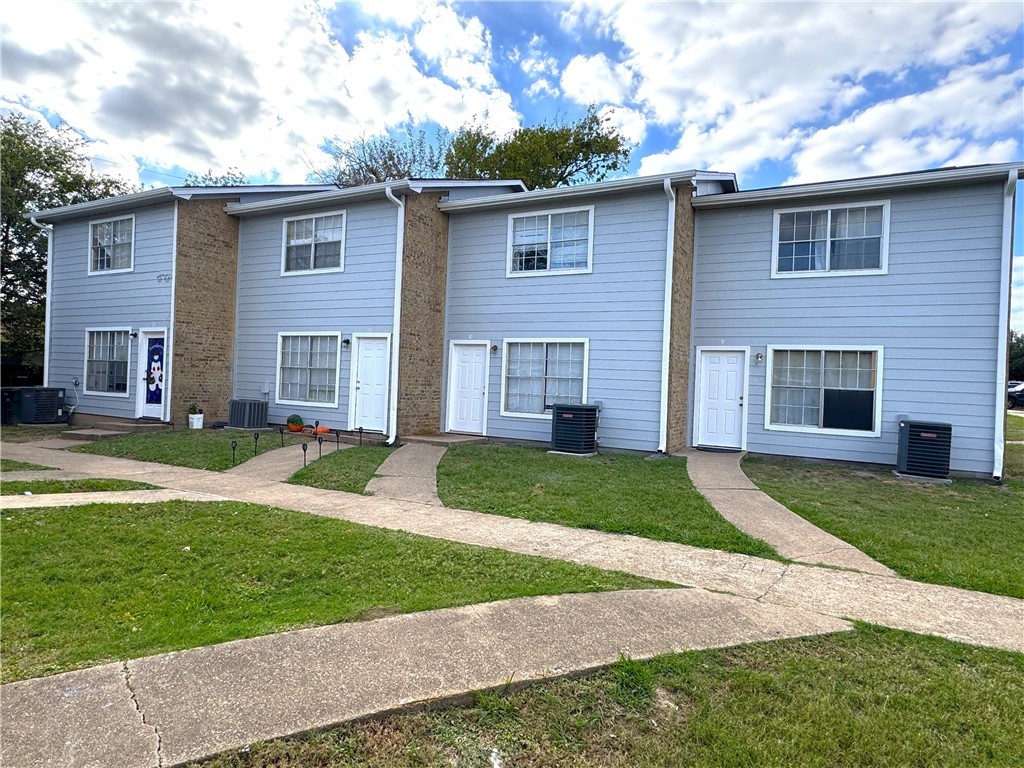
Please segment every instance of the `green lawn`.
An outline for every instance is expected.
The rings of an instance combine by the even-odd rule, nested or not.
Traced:
[[[748,455],[742,469],[762,490],[806,519],[874,557],[906,577],[921,581],[1024,598],[1024,480],[1018,467],[1024,466],[1024,446],[1008,446],[1007,474],[1013,473],[1003,486],[960,479],[948,485],[907,482],[894,477],[889,469]]]
[[[58,425],[11,425],[3,426],[0,430],[0,440],[9,443],[19,443],[32,442],[60,436],[61,433],[69,428],[65,423]]]
[[[39,471],[52,470],[55,468],[9,459],[0,459],[0,472],[31,471]]]
[[[779,557],[768,545],[745,534],[723,519],[693,487],[685,471],[685,460],[677,458],[649,460],[637,455],[607,454],[591,458],[551,456],[545,450],[515,446],[469,445],[451,447],[440,463],[437,474],[438,492],[444,506],[637,536],[765,557]]]
[[[258,441],[254,441],[252,431],[207,429],[201,430],[178,429],[146,434],[134,434],[92,442],[70,449],[78,452],[117,457],[206,470],[223,471],[254,457],[256,449],[260,453],[282,447],[282,437],[277,431],[260,432]],[[286,445],[311,441],[310,456],[316,457],[316,443],[311,436],[284,432],[283,440]],[[233,463],[231,442],[236,442]]]
[[[378,468],[394,449],[386,446],[361,446],[337,451],[316,461],[294,474],[288,482],[322,489],[343,491],[362,494]]]
[[[178,502],[140,505],[101,504],[70,508],[6,510],[0,523],[3,547],[0,595],[3,607],[0,640],[4,682],[108,662],[308,626],[524,596],[653,586],[656,582],[574,564],[452,543],[252,504]]]
[[[472,706],[404,714],[349,725],[297,739],[266,743],[204,763],[204,768],[282,768],[317,767],[410,768],[414,766],[490,767],[495,748],[504,767],[641,768],[747,766],[758,768],[900,766],[967,768],[1024,765],[1024,655],[970,647],[943,640],[862,625],[850,633],[664,656],[648,662],[623,661],[606,670],[579,678],[532,686],[514,694],[480,693]]]
[[[1024,441],[1024,416],[1008,415],[1006,427],[1006,439],[1013,441]]]
[[[32,494],[44,494],[106,492],[156,489],[160,486],[131,481],[112,479],[76,479],[68,480],[4,481],[0,486],[0,495],[23,495],[26,491]]]

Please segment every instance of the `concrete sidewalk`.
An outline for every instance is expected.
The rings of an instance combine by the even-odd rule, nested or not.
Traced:
[[[743,472],[740,465],[744,453],[709,452],[690,449],[685,452],[688,473],[695,487],[720,514],[741,530],[768,543],[783,557],[800,562],[855,569],[862,572],[895,577],[895,572],[844,541],[818,528],[762,492]]]
[[[421,443],[409,443],[402,446],[392,453],[381,465],[365,489],[372,495],[422,503],[437,506],[443,506],[437,494],[436,475],[438,465],[447,449],[443,446]]]
[[[2,761],[5,766],[168,766],[199,759],[260,740],[276,738],[422,702],[456,698],[470,691],[584,672],[616,661],[622,653],[638,659],[667,653],[847,630],[847,622],[811,613],[698,590],[645,590],[518,599],[289,632],[134,660],[3,686],[0,713],[4,727]]]

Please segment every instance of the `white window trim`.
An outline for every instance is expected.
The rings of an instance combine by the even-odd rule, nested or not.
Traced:
[[[875,200],[873,201],[837,201],[820,205],[795,208],[775,209],[773,215],[771,279],[794,279],[851,276],[862,275],[884,275],[888,273],[888,260],[890,225],[890,200]],[[837,208],[852,207],[882,206],[882,231],[880,249],[880,269],[817,270],[782,272],[778,271],[778,258],[780,219],[782,214],[818,211],[825,211]]]
[[[512,213],[508,215],[507,235],[506,278],[526,278],[559,275],[590,274],[593,270],[594,234],[594,206],[579,206],[570,208],[548,209]],[[587,267],[574,269],[551,269],[513,272],[513,228],[515,219],[533,216],[549,216],[573,212],[588,211],[588,236]]]
[[[134,261],[136,238],[136,223],[135,214],[127,214],[101,219],[91,220],[88,225],[87,266],[87,274],[91,276],[129,273],[134,271]],[[131,231],[132,235],[131,246],[130,267],[121,269],[106,269],[94,270],[92,263],[92,230],[95,225],[124,220],[131,219]]]
[[[868,345],[777,344],[767,346],[767,355],[765,373],[764,428],[769,431],[804,433],[808,434],[880,438],[882,431],[883,372],[884,346]],[[825,351],[874,352],[876,356],[875,396],[873,420],[874,424],[874,431],[771,424],[772,378],[775,351]]]
[[[81,378],[83,395],[128,399],[132,391],[132,365],[133,347],[130,327],[86,327],[84,336],[85,340],[84,350],[83,373]],[[124,332],[128,334],[128,354],[126,378],[126,389],[125,393],[95,391],[87,389],[88,383],[89,343],[90,334],[96,332]]]
[[[322,408],[337,408],[339,403],[341,362],[342,352],[342,333],[338,331],[297,330],[277,333],[277,348],[275,362],[275,379],[274,400],[275,404]],[[333,402],[307,401],[280,399],[281,367],[281,358],[283,338],[296,336],[333,336],[337,338],[337,354],[334,387],[335,385],[335,396]]]
[[[344,272],[346,251],[347,231],[348,218],[346,209],[331,211],[287,217],[282,220],[281,256],[280,269],[281,276],[286,277],[301,275],[336,273]],[[287,231],[289,222],[339,215],[342,217],[342,227],[340,247],[339,267],[315,268],[300,270],[286,270],[287,256]]]
[[[589,338],[522,337],[524,338],[505,338],[502,343],[502,361],[499,412],[502,417],[548,420],[552,418],[551,412],[541,413],[526,413],[506,410],[508,353],[510,344],[525,343],[583,343],[584,362],[581,403],[587,403],[589,375]]]

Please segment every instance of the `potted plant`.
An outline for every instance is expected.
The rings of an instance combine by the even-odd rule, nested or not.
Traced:
[[[196,404],[194,403],[190,405],[188,413],[189,427],[191,429],[201,430],[203,427],[204,419],[203,410]]]
[[[297,414],[291,414],[286,421],[288,428],[290,432],[301,432],[303,428],[303,419]]]

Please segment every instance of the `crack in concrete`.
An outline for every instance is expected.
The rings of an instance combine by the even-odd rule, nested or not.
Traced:
[[[783,570],[778,577],[763,593],[755,598],[755,601],[760,602],[785,578],[792,566],[788,564],[784,566]]]
[[[133,688],[131,681],[131,672],[127,662],[122,662],[122,670],[126,688],[144,726],[153,730],[157,740],[156,754],[155,755],[157,768],[162,768],[163,764],[162,745],[162,737],[159,729],[154,724],[149,723]]]

